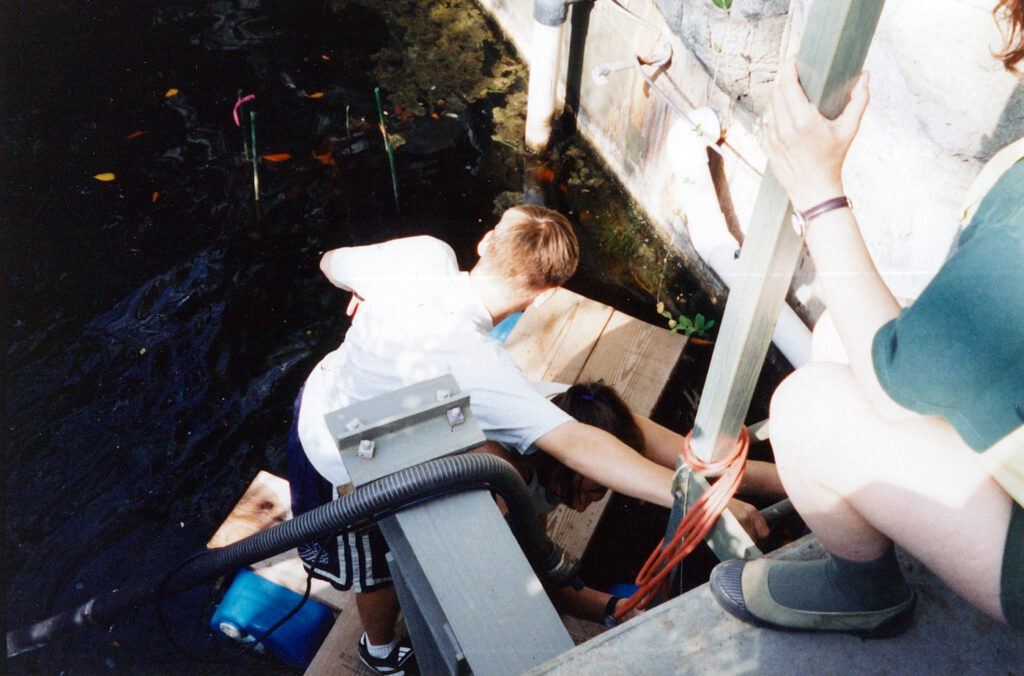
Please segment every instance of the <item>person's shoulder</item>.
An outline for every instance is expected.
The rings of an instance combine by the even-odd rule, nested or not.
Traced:
[[[452,247],[444,241],[429,235],[418,235],[391,240],[381,245],[389,254],[408,262],[415,269],[438,267],[449,267],[457,269],[457,257]]]
[[[415,250],[424,253],[434,253],[455,258],[455,253],[451,246],[442,240],[430,235],[415,235],[387,241],[383,245],[389,248],[398,249]]]

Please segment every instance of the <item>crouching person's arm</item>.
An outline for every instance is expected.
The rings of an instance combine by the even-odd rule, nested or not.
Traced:
[[[567,586],[551,593],[552,602],[560,613],[599,623],[604,623],[607,617],[613,614],[624,599],[587,587],[577,590]],[[624,622],[637,616],[643,612],[634,608],[617,620],[615,624]]]

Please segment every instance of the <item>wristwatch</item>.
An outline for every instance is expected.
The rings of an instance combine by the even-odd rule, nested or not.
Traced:
[[[611,596],[606,604],[603,621],[601,623],[603,627],[610,628],[616,626],[618,623],[614,615],[616,604],[623,599],[615,595]]]
[[[832,198],[816,205],[804,211],[793,210],[793,226],[798,236],[803,237],[806,235],[807,225],[813,219],[823,214],[836,209],[843,208],[852,208],[852,202],[847,196],[843,195],[838,197]]]

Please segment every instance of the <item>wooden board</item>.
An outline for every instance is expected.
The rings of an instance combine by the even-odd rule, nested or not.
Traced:
[[[547,303],[527,310],[509,337],[506,346],[528,379],[568,383],[583,383],[600,379],[613,386],[634,412],[650,416],[685,345],[686,337],[647,323],[561,288]],[[610,500],[610,493],[606,498],[589,506],[584,512],[580,513],[561,505],[548,516],[548,535],[572,556],[581,559]]]
[[[241,540],[259,531],[292,518],[288,481],[265,471],[260,471],[223,523],[207,543],[208,548],[223,547]],[[304,595],[307,575],[296,550],[292,550],[249,566],[254,571],[264,578]],[[340,592],[324,581],[314,579],[311,586],[310,597],[336,610],[346,607],[349,602],[347,593]]]
[[[209,549],[223,547],[241,540],[264,529],[291,518],[290,495],[289,486],[287,481],[266,471],[260,471],[220,527],[206,544]]]
[[[646,416],[650,415],[662,393],[686,343],[686,338],[679,334],[672,335],[667,330],[643,322],[617,311],[612,316],[582,372],[576,382],[588,382],[599,378],[613,385],[634,412]]]
[[[614,311],[611,307],[590,300],[564,289],[559,289],[550,299],[539,307],[531,307],[526,310],[511,333],[505,345],[528,380],[567,383],[576,383]]]
[[[363,630],[355,605],[354,593],[348,591],[346,595],[350,597],[350,602],[347,607],[341,610],[333,626],[310,665],[304,672],[306,676],[335,676],[343,674],[373,675],[374,671],[363,665],[358,656],[356,648]]]

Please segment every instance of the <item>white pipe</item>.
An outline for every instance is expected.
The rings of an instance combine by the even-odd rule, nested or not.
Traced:
[[[563,22],[556,25],[547,25],[535,19],[531,52],[526,120],[525,139],[528,148],[536,152],[543,151],[549,143],[553,121],[557,110],[557,99],[558,79],[560,71]]]

